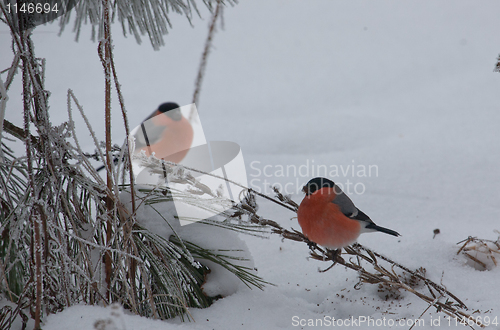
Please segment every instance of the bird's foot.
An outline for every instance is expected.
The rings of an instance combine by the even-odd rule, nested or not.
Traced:
[[[329,260],[331,260],[335,262],[337,262],[339,257],[340,257],[342,249],[337,249],[333,250],[327,249],[326,255]]]
[[[314,251],[317,247],[317,243],[316,243],[312,241],[307,241],[307,244],[310,250]]]
[[[323,270],[319,270],[319,272],[325,272],[329,270],[335,265],[340,262],[341,263],[345,262],[341,256],[340,257],[342,249],[337,249],[333,250],[327,249],[326,254],[325,252],[326,260],[330,260],[334,262],[327,268]]]

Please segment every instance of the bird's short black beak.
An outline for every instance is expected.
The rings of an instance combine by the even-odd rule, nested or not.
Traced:
[[[306,184],[304,187],[303,185],[302,191],[307,195],[309,195],[309,190]]]

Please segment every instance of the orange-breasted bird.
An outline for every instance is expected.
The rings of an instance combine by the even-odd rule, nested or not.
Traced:
[[[191,146],[193,139],[193,128],[187,119],[182,114],[178,104],[172,102],[168,102],[162,104],[148,117],[142,122],[140,128],[135,135],[135,148],[136,152],[144,150],[148,156],[154,152],[157,158],[173,162],[178,163],[185,157]]]
[[[306,194],[299,207],[298,212],[298,221],[302,229],[303,234],[312,241],[320,245],[330,249],[338,249],[349,245],[355,242],[361,233],[367,232],[380,231],[395,236],[400,236],[400,234],[393,230],[378,226],[364,213],[356,207],[349,197],[332,181],[326,178],[317,177],[309,181],[302,189]]]

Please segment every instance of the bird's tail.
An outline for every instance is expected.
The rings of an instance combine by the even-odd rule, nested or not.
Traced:
[[[376,224],[371,223],[364,228],[369,229],[370,229],[386,233],[398,237],[396,236],[400,236],[401,235],[397,232],[393,230],[375,225]]]

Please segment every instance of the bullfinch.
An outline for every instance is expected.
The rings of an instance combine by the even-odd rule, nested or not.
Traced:
[[[355,242],[361,233],[379,231],[395,236],[400,236],[400,234],[393,230],[378,226],[364,213],[356,207],[348,196],[332,181],[326,178],[317,177],[309,181],[302,189],[306,195],[302,201],[298,209],[298,221],[302,229],[303,234],[309,239],[314,242],[329,249],[339,249]]]
[[[168,102],[162,104],[155,110],[141,123],[139,128],[134,135],[135,141],[135,152],[145,151],[149,157],[154,151],[156,157],[162,159],[178,163],[185,157],[191,146],[193,139],[194,132],[192,127],[188,120],[182,114],[178,104],[172,102]],[[95,170],[100,171],[106,167],[103,165]],[[114,163],[118,163],[118,158],[114,157]]]
[[[182,114],[178,104],[172,102],[168,102],[162,104],[148,117],[142,122],[140,128],[135,135],[135,151],[138,152],[144,150],[148,156],[154,153],[157,158],[173,162],[178,163],[185,157],[191,146],[193,139],[194,132],[190,123]]]

